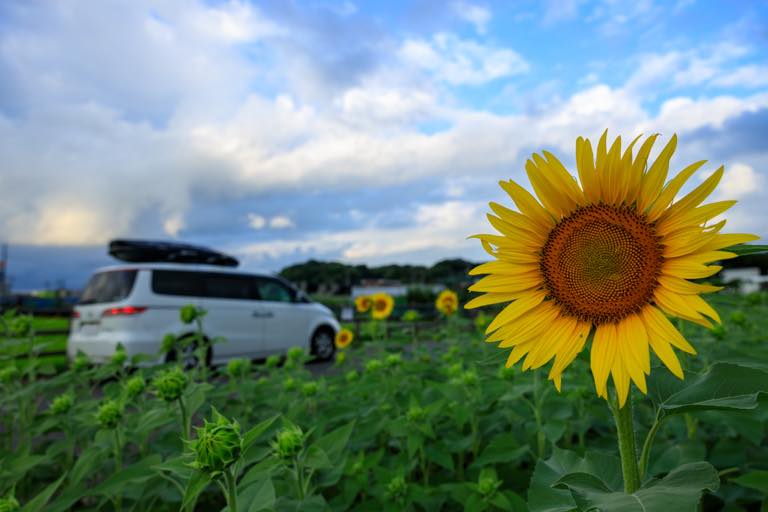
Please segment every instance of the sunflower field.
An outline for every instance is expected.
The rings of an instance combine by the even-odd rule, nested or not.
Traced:
[[[32,366],[4,366],[2,373],[0,469],[1,510],[55,511],[74,510],[222,510],[233,501],[237,510],[505,510],[518,511],[637,510],[761,510],[768,486],[768,408],[762,399],[768,390],[768,344],[768,297],[765,293],[746,296],[718,295],[715,305],[723,316],[723,326],[713,330],[688,325],[683,333],[695,343],[700,355],[684,360],[686,377],[683,382],[655,367],[648,381],[648,397],[636,394],[635,413],[639,446],[643,454],[643,487],[632,496],[623,493],[614,424],[604,400],[596,396],[587,361],[578,359],[564,376],[560,393],[538,373],[505,368],[502,352],[483,342],[484,322],[452,317],[423,340],[414,341],[404,331],[376,344],[368,338],[351,341],[337,362],[319,376],[301,351],[292,351],[284,362],[274,357],[260,364],[238,359],[202,378],[202,371],[183,372],[171,366],[126,371],[120,361],[96,368],[79,358],[63,373],[53,374],[42,364],[31,381]]]

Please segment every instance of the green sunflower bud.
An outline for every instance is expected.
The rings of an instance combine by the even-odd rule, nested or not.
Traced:
[[[345,374],[345,378],[346,382],[350,383],[355,381],[358,380],[359,376],[358,372],[355,370],[350,370]]]
[[[299,363],[303,361],[305,354],[304,349],[300,347],[291,347],[287,352],[287,358],[289,362]]]
[[[469,370],[462,373],[461,378],[462,381],[465,386],[473,386],[477,384],[478,380],[478,376],[475,370]]]
[[[20,505],[17,499],[13,495],[9,495],[4,497],[0,497],[0,512],[15,512],[21,509]]]
[[[226,371],[230,378],[241,378],[246,376],[250,373],[251,367],[251,360],[242,358],[238,358],[236,359],[232,359],[228,362]]]
[[[130,399],[134,399],[141,395],[145,391],[146,383],[143,377],[137,375],[129,379],[124,385],[124,391],[126,396]]]
[[[275,439],[271,444],[275,455],[283,460],[289,460],[301,453],[304,445],[304,435],[301,429],[295,426],[291,426],[278,432]]]
[[[296,380],[291,377],[287,377],[283,382],[283,386],[284,390],[289,391],[296,389],[297,385]]]
[[[506,380],[512,380],[515,374],[515,371],[513,367],[509,367],[503,366],[499,368],[498,373],[499,378]]]
[[[181,368],[175,367],[161,373],[154,378],[152,382],[152,387],[156,396],[167,402],[171,402],[177,400],[183,393],[188,383],[188,378]]]
[[[366,360],[365,367],[366,372],[373,373],[380,370],[383,366],[383,362],[377,359],[371,359],[367,361]]]
[[[204,427],[196,427],[197,439],[192,442],[192,449],[195,455],[194,467],[212,476],[219,475],[236,463],[242,452],[243,440],[240,431],[240,426],[238,422],[228,419],[213,409],[213,421],[204,420]]]
[[[11,365],[0,369],[0,383],[9,384],[15,380],[19,376],[19,371],[16,366]]]
[[[492,497],[500,486],[502,482],[498,480],[495,476],[491,475],[481,475],[478,482],[478,490],[483,497],[488,498]]]
[[[419,312],[415,310],[411,309],[410,309],[406,311],[405,312],[402,317],[402,320],[406,322],[415,322],[419,320],[420,320],[421,316]]]
[[[463,372],[463,367],[462,363],[454,363],[445,369],[447,375],[453,378],[461,376]]]
[[[72,407],[74,403],[74,396],[70,393],[65,393],[55,397],[52,401],[49,409],[52,414],[57,415],[62,415],[67,413]]]
[[[117,402],[113,400],[105,400],[100,406],[97,412],[96,417],[100,427],[104,429],[114,429],[118,426],[123,415],[123,410],[121,405]]]
[[[416,424],[423,422],[426,417],[426,411],[421,407],[417,405],[413,405],[407,410],[406,417],[409,422]]]
[[[85,371],[90,365],[90,361],[88,357],[81,352],[77,354],[72,362],[72,369],[77,372]]]
[[[267,368],[275,368],[279,366],[280,360],[280,356],[275,354],[271,355],[266,359],[265,364]]]
[[[196,320],[205,316],[206,312],[204,309],[196,307],[194,304],[188,304],[190,305],[183,306],[180,311],[180,320],[185,324],[191,324]]]
[[[403,476],[397,476],[392,478],[387,485],[387,493],[390,498],[398,501],[402,500],[405,496],[407,492],[407,484]]]
[[[315,396],[318,392],[319,387],[316,382],[311,381],[303,384],[302,387],[302,393],[307,397]]]
[[[115,366],[121,367],[125,365],[127,359],[127,355],[124,348],[122,344],[118,344],[115,353],[112,355],[110,363]]]
[[[387,367],[392,368],[399,366],[402,362],[402,356],[399,354],[389,354],[385,359],[385,363]]]
[[[336,355],[336,362],[335,360],[336,365],[342,365],[346,360],[346,352],[344,351],[338,351]]]

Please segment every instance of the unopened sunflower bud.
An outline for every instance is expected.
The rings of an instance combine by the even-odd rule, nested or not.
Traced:
[[[123,415],[123,410],[121,405],[117,402],[113,400],[107,400],[102,403],[97,412],[96,418],[101,428],[106,429],[115,429],[119,424]]]
[[[271,355],[266,359],[265,364],[267,368],[275,368],[279,365],[280,361],[280,356],[279,356],[275,354]]]
[[[421,407],[417,405],[413,405],[407,410],[406,417],[409,422],[417,424],[422,422],[426,417],[426,411]]]
[[[146,387],[146,383],[143,377],[138,375],[131,378],[125,383],[124,387],[125,395],[130,399],[134,399],[139,396],[143,393]]]
[[[289,391],[296,389],[297,385],[296,380],[291,377],[287,377],[283,382],[283,386],[284,390]]]
[[[462,373],[461,378],[464,385],[469,386],[474,386],[478,381],[478,376],[475,370],[469,370]]]
[[[407,484],[403,476],[397,476],[392,478],[387,485],[387,493],[389,497],[397,501],[402,500],[405,496],[407,492]]]
[[[18,376],[19,372],[16,366],[11,365],[0,369],[0,383],[9,384],[15,380]]]
[[[371,373],[375,372],[379,370],[383,367],[383,362],[377,359],[369,359],[365,364],[365,368],[366,372],[370,372]]]
[[[217,476],[236,463],[242,452],[243,440],[240,431],[240,426],[238,422],[228,419],[213,409],[213,421],[204,420],[204,427],[196,427],[197,439],[192,442],[192,447],[195,457],[194,466],[200,470],[212,476]]]
[[[195,305],[189,304],[190,305],[183,306],[180,311],[180,320],[185,324],[190,324],[199,318],[201,318],[206,314],[206,310],[196,307]]]
[[[85,370],[89,367],[90,363],[89,359],[86,355],[82,353],[78,353],[72,362],[72,367],[74,371],[79,372]]]
[[[338,351],[336,355],[336,359],[335,363],[338,365],[342,365],[346,360],[346,352],[342,351]]]
[[[317,395],[318,389],[318,383],[310,381],[312,382],[307,382],[302,385],[302,392],[305,396],[309,397]]]
[[[70,393],[64,393],[54,398],[52,401],[49,409],[52,414],[57,415],[62,415],[67,413],[72,407],[74,403],[74,396]]]
[[[228,362],[227,367],[227,373],[230,378],[241,378],[246,376],[250,373],[251,365],[251,361],[248,359],[239,358],[235,359],[232,359]]]
[[[299,427],[292,426],[284,429],[278,432],[275,439],[271,444],[275,454],[280,458],[284,460],[289,460],[301,453],[304,443],[304,435],[302,431]]]
[[[463,372],[463,367],[462,363],[454,363],[446,368],[446,374],[450,377],[454,377],[452,378],[459,377]]]
[[[124,348],[122,344],[118,344],[117,348],[115,352],[111,358],[110,363],[115,366],[121,367],[125,365],[127,359],[127,355]]]
[[[731,313],[730,317],[730,321],[734,324],[740,326],[744,326],[747,322],[747,316],[743,311],[737,310]]]
[[[509,367],[503,366],[499,368],[498,374],[499,378],[501,378],[505,380],[512,380],[515,374],[515,371],[513,367]]]
[[[493,476],[481,475],[478,482],[478,490],[483,497],[488,498],[492,497],[500,486],[502,482]]]
[[[402,358],[400,354],[390,354],[385,358],[385,363],[387,367],[392,368],[399,366],[402,362]]]
[[[188,378],[181,368],[175,367],[161,373],[154,378],[152,382],[152,387],[156,396],[167,402],[171,402],[177,400],[183,393],[188,383]]]
[[[350,370],[345,374],[345,378],[346,382],[350,383],[355,381],[358,380],[359,376],[358,372],[355,370]]]

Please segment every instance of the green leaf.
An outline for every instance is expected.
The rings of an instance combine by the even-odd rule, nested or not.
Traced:
[[[22,508],[22,512],[40,512],[44,510],[50,499],[66,477],[66,473],[59,477],[56,481],[50,484],[41,492],[31,500]]]
[[[450,471],[454,470],[453,460],[449,451],[442,442],[438,444],[430,444],[425,447],[425,451],[427,459]]]
[[[587,474],[569,474],[560,479],[558,485],[567,487],[581,510],[598,510],[602,512],[698,512],[701,495],[704,490],[715,491],[719,488],[719,478],[715,468],[706,462],[696,462],[679,467],[660,480],[653,480],[636,492],[630,495],[620,491],[610,491],[596,476]]]
[[[259,438],[264,432],[266,432],[279,417],[278,414],[259,423],[255,426],[247,431],[243,436],[243,452],[247,451]]]
[[[112,475],[88,492],[89,495],[101,495],[109,497],[119,494],[123,487],[128,484],[139,484],[153,478],[156,474],[152,471],[152,467],[160,463],[161,459],[160,455],[155,454],[144,458]]]
[[[762,470],[757,471],[751,471],[731,480],[741,486],[757,490],[768,496],[768,471]]]
[[[761,394],[768,393],[768,371],[759,368],[731,363],[716,363],[704,374],[687,374],[686,383],[672,381],[673,377],[663,370],[652,371],[649,386],[649,395],[656,404],[664,410],[666,414],[676,414],[688,412],[712,410],[747,410],[756,408]]]
[[[305,458],[304,463],[307,468],[319,470],[320,469],[326,469],[334,467],[334,466],[326,452],[316,445],[311,445],[307,451]]]
[[[267,478],[259,482],[254,483],[241,492],[239,492],[238,501],[238,512],[256,512],[264,510],[269,510],[273,509],[276,498],[274,486],[271,479]]]
[[[185,510],[187,509],[196,502],[198,497],[205,489],[211,481],[211,479],[209,475],[196,470],[186,485],[181,508]]]
[[[746,244],[740,244],[723,249],[721,250],[734,253],[740,256],[764,253],[768,252],[768,245]]]
[[[336,429],[320,438],[312,444],[322,450],[330,460],[334,460],[340,457],[342,452],[347,444],[355,423],[354,421]]]
[[[481,467],[485,465],[500,463],[508,463],[517,461],[527,453],[529,448],[528,445],[522,445],[516,437],[512,434],[499,434],[492,439],[476,460],[472,463],[471,467]]]

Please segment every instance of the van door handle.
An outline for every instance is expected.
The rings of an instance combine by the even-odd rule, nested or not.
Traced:
[[[252,316],[255,318],[270,318],[274,317],[274,313],[270,311],[258,311],[258,310],[253,312]]]

